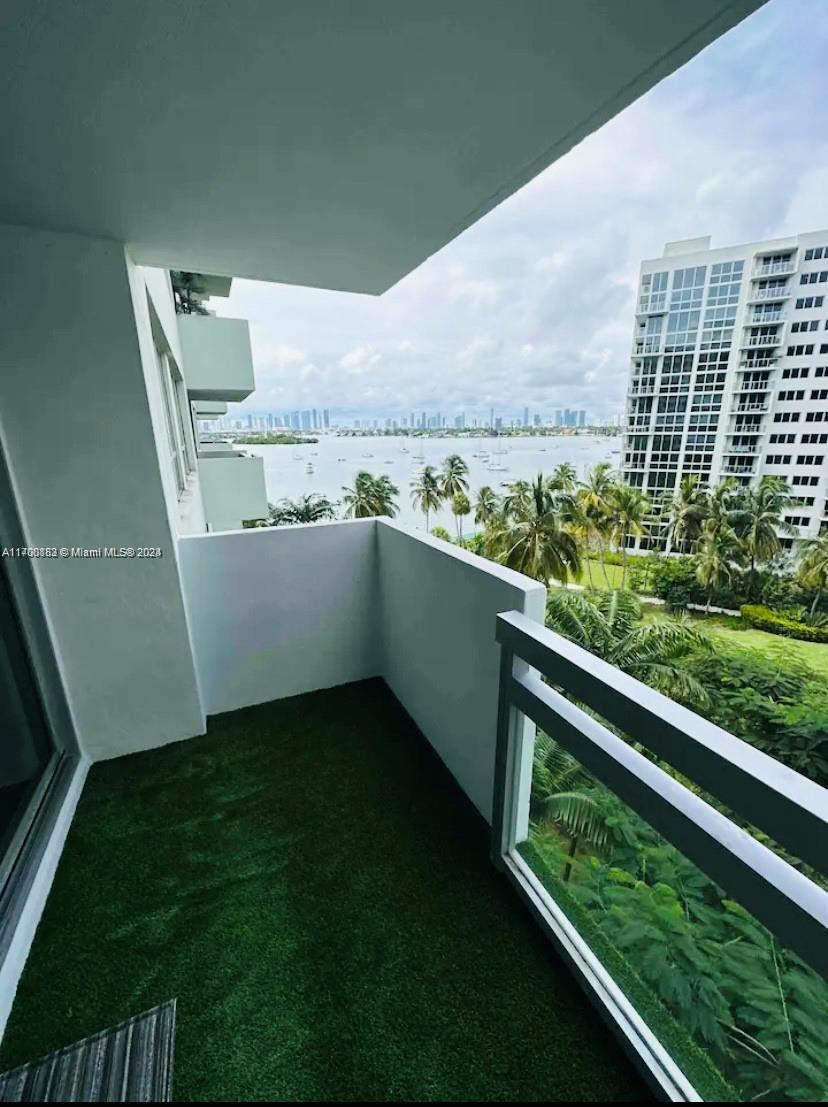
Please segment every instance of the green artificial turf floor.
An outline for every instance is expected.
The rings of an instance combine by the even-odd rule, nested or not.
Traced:
[[[213,717],[206,736],[93,766],[1,1046],[4,1067],[31,1060],[174,996],[179,998],[174,1091],[176,1100],[335,1099],[633,1100],[648,1096],[631,1067],[511,890],[490,864],[485,826],[384,684],[373,680]]]

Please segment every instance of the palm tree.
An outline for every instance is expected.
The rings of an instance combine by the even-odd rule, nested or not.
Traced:
[[[708,533],[713,533],[721,527],[732,527],[735,502],[739,495],[741,485],[731,477],[719,482],[709,494],[708,503],[708,518],[705,525]]]
[[[595,781],[577,759],[544,732],[538,731],[535,738],[530,807],[531,816],[542,834],[549,823],[560,830],[570,839],[562,876],[564,883],[569,881],[579,845],[584,841],[596,851],[606,849],[611,833],[602,801],[605,796],[604,790],[595,786]]]
[[[566,584],[570,576],[578,577],[582,568],[576,539],[564,523],[559,506],[543,475],[539,474],[535,482],[529,486],[529,493],[514,497],[511,508],[495,520],[490,530],[488,543],[490,550],[498,560],[509,567],[533,577],[548,585],[551,578]]]
[[[301,496],[297,500],[283,499],[276,505],[268,504],[268,519],[256,520],[255,527],[261,527],[293,525],[311,523],[335,518],[335,507],[328,499],[317,493],[313,493]]]
[[[521,479],[507,484],[507,492],[502,501],[502,512],[504,516],[514,517],[529,509],[532,501],[532,484],[528,481]]]
[[[483,486],[478,490],[474,506],[474,522],[479,525],[488,526],[491,521],[500,509],[500,498],[490,486]]]
[[[462,542],[463,536],[463,517],[471,514],[471,504],[465,492],[461,492],[454,495],[452,499],[452,512],[455,517],[457,528],[458,539]]]
[[[588,545],[590,538],[595,537],[606,585],[609,587],[609,580],[606,569],[605,556],[605,546],[609,531],[610,509],[610,498],[615,482],[609,462],[601,462],[587,471],[585,480],[579,487],[578,496],[585,519]]]
[[[744,487],[734,496],[735,502],[731,512],[734,530],[746,550],[749,568],[748,589],[751,596],[755,598],[757,579],[757,566],[769,561],[781,552],[780,533],[793,534],[795,529],[782,518],[782,511],[792,503],[789,487],[781,477],[764,475],[756,487]]]
[[[705,527],[698,545],[698,555],[696,575],[700,584],[707,589],[706,610],[709,614],[713,592],[730,584],[736,571],[743,566],[745,557],[744,550],[737,536],[729,526],[720,526],[716,528]]]
[[[411,497],[413,506],[418,507],[426,516],[426,531],[428,531],[430,512],[438,510],[443,501],[443,494],[437,472],[433,466],[427,464],[411,484]]]
[[[701,485],[698,477],[693,475],[685,475],[681,480],[671,505],[668,535],[670,546],[682,552],[693,551],[702,536],[702,529],[709,512],[709,498],[707,490]]]
[[[461,495],[466,495],[469,486],[467,477],[468,471],[468,465],[459,454],[453,454],[445,459],[440,475],[441,489],[443,499],[453,504],[456,498]],[[459,538],[460,534],[460,526],[456,512],[453,512],[455,516],[455,525]]]
[[[824,534],[803,543],[797,574],[799,581],[807,588],[815,588],[815,595],[810,610],[811,616],[815,613],[823,592],[828,584],[828,535]]]
[[[550,486],[553,490],[560,491],[567,493],[573,493],[577,486],[575,466],[568,462],[562,462],[553,471],[549,479]]]
[[[394,499],[400,492],[385,473],[377,477],[363,470],[357,473],[352,487],[343,486],[345,511],[345,518],[361,518],[377,516],[396,516],[398,509]]]
[[[614,483],[609,497],[610,517],[610,534],[616,545],[620,548],[622,563],[621,588],[625,589],[627,566],[627,538],[632,537],[642,537],[647,533],[644,522],[650,507],[649,500],[639,489],[624,483]]]
[[[445,459],[440,476],[443,499],[450,500],[461,492],[468,493],[468,465],[460,455],[452,454]]]
[[[690,670],[687,660],[700,649],[708,646],[707,637],[685,619],[673,619],[642,623],[642,606],[632,593],[616,590],[591,594],[555,590],[547,601],[547,625],[597,656],[667,695],[692,705],[702,706],[709,701],[706,691]]]

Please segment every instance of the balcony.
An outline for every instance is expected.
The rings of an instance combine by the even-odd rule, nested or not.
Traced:
[[[762,288],[749,291],[747,299],[747,303],[781,300],[788,298],[791,294],[790,289],[786,285],[778,288]]]
[[[240,530],[244,521],[265,518],[268,512],[268,503],[264,472],[264,463],[261,457],[248,456],[234,450],[224,443],[202,443],[199,447],[198,472],[205,519],[211,531]]]
[[[771,324],[783,321],[784,317],[784,313],[781,309],[775,311],[756,313],[749,321],[749,326],[756,326],[766,324]]]
[[[778,345],[782,342],[782,332],[780,331],[772,335],[748,335],[741,344],[743,348],[766,347],[770,347]]]
[[[793,255],[788,259],[771,262],[759,262],[754,267],[752,275],[752,279],[757,279],[776,275],[780,276],[785,275],[790,275],[795,271],[796,267],[795,257]]]
[[[611,1100],[650,1097],[561,963],[551,958],[535,925],[488,861],[488,828],[383,682],[370,680],[214,717],[204,737],[94,767],[3,1048],[5,1063],[32,1058],[109,1024],[156,995],[179,997],[173,1094],[178,1101],[291,1100]]]
[[[532,913],[659,1087],[673,1098],[695,1099],[706,1070],[684,1032],[633,980],[615,978],[617,955],[594,949],[560,900],[560,882],[535,858],[529,824],[529,789],[536,720],[725,886],[734,873],[751,911],[772,920],[806,960],[823,958],[816,936],[825,893],[815,890],[791,924],[805,879],[630,746],[538,679],[535,668],[619,727],[623,716],[643,743],[698,786],[740,795],[758,824],[794,850],[815,831],[799,855],[812,865],[821,829],[812,809],[815,785],[540,627],[546,590],[531,580],[389,521],[369,520],[186,537],[179,541],[179,564],[200,693],[209,718],[206,736],[94,765],[3,1044],[3,1065],[22,1063],[164,1000],[178,997],[175,1099],[635,1099],[647,1093],[532,924]],[[525,916],[486,860],[490,840],[496,863],[531,909]],[[692,1080],[682,1066],[691,1055],[698,1066]]]
[[[255,383],[248,322],[244,320],[219,318],[214,316],[178,315],[177,319],[189,399],[196,401],[242,401],[254,391]]]
[[[634,346],[634,356],[650,354],[658,354],[662,345],[662,339],[660,336],[654,338],[636,339]]]
[[[741,403],[736,405],[731,411],[731,415],[742,414],[760,414],[768,412],[768,405],[765,401],[761,403]]]

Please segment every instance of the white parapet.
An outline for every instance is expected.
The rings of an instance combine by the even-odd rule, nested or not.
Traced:
[[[183,362],[183,371],[189,399],[200,401],[242,401],[254,391],[255,383],[248,322],[244,320],[195,315],[178,315],[178,323]]]
[[[496,614],[516,610],[542,623],[546,590],[538,583],[439,539],[421,535],[388,520],[364,520],[186,536],[179,540],[180,568],[203,704],[208,715],[376,676],[382,677],[484,817],[491,819],[496,739],[500,650],[495,638]],[[534,728],[527,724],[525,739],[529,758]]]
[[[268,505],[264,473],[264,463],[262,457],[250,457],[230,452],[222,456],[208,457],[200,456],[198,463],[199,481],[206,521],[211,531],[224,531],[240,529],[246,520],[261,519],[267,516]]]

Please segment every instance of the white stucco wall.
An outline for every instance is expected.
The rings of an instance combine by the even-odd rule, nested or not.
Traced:
[[[264,460],[260,457],[247,457],[237,453],[230,457],[201,457],[198,462],[198,469],[205,519],[211,531],[223,531],[241,528],[245,520],[267,518],[268,504],[264,470]]]
[[[92,760],[120,755],[200,733],[204,725],[180,585],[174,541],[160,474],[142,362],[146,322],[136,322],[129,271],[123,247],[106,240],[8,226],[0,227],[0,319],[0,429],[27,538],[34,546],[158,546],[163,557],[137,560],[37,559],[36,573],[82,749]]]
[[[494,775],[500,648],[495,639],[496,614],[515,609],[543,623],[546,592],[541,584],[431,536],[418,535],[393,522],[381,520],[377,524],[379,584],[383,646],[383,677],[482,815],[490,821]]]
[[[194,641],[199,678],[205,711],[211,714],[379,675],[381,658],[379,614],[376,591],[376,533],[373,519],[283,528],[268,528],[183,537],[179,544],[184,591]]]
[[[249,326],[246,320],[195,315],[180,315],[177,320],[186,373],[188,391],[194,400],[240,401],[253,392],[255,385]]]
[[[539,584],[442,541],[416,533],[394,523],[370,519],[300,527],[270,528],[181,538],[180,561],[204,707],[208,714],[381,675],[485,818],[491,818],[500,653],[495,638],[496,613],[516,609],[542,622],[546,590]]]

